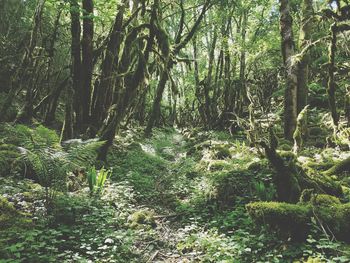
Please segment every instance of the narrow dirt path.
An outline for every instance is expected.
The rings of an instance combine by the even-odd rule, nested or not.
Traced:
[[[166,207],[159,209],[158,204],[157,205],[157,211],[155,215],[155,219],[157,224],[157,227],[149,232],[144,236],[141,237],[140,246],[144,251],[143,261],[146,262],[192,262],[191,255],[185,256],[180,254],[176,246],[181,241],[181,229],[185,228],[186,226],[182,224],[181,220],[177,220],[184,215],[177,213],[177,212]],[[170,164],[167,176],[177,176],[177,170],[181,162],[186,156],[186,142],[182,134],[178,131],[171,134],[172,147],[164,147],[164,151],[171,153],[174,157],[170,162]],[[173,191],[170,187],[167,191]],[[156,204],[150,204],[151,208]],[[155,145],[149,145],[153,147]],[[143,206],[139,207],[143,209]],[[141,230],[140,234],[142,234]]]

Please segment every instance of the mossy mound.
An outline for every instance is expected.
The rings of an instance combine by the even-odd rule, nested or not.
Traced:
[[[128,225],[132,228],[140,228],[144,226],[147,226],[156,227],[156,224],[154,216],[154,212],[147,210],[139,210],[130,215],[128,219]]]
[[[278,149],[284,151],[290,151],[294,148],[289,144],[282,144],[280,145],[279,145]]]
[[[341,204],[340,200],[336,197],[324,194],[318,194],[320,195],[316,195],[312,196],[311,201],[311,202],[313,205],[322,206],[330,206],[339,205]]]
[[[334,235],[337,239],[350,242],[350,203],[343,204],[335,197],[327,195],[315,195],[311,197],[311,201],[305,203],[291,204],[275,202],[259,202],[251,203],[246,206],[249,214],[258,225],[263,224],[278,230],[281,234],[286,235],[296,241],[302,241],[307,237],[310,227],[311,221],[311,217],[317,217],[319,222],[328,231],[330,235]]]
[[[7,201],[8,200],[0,196],[0,231],[3,230],[7,229],[14,226],[16,227],[20,227],[25,226],[31,223],[31,220],[26,218],[25,216],[16,210],[12,204]]]
[[[309,229],[310,215],[310,210],[309,206],[302,205],[298,204],[293,204],[274,202],[254,202],[256,203],[251,203],[246,206],[249,214],[252,218],[257,224],[266,224],[273,228],[278,230],[282,233],[293,238],[295,240],[302,240],[307,237],[307,233]]]
[[[211,173],[209,180],[213,190],[209,195],[210,197],[210,201],[215,203],[221,208],[232,207],[236,198],[239,197],[245,197],[251,194],[250,193],[251,186],[253,179],[253,175],[247,171],[241,170],[236,170],[232,171],[220,171]]]

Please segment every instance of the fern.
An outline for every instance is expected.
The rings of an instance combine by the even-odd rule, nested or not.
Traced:
[[[0,175],[9,173],[12,163],[17,160],[21,160],[25,164],[26,168],[23,172],[25,177],[27,172],[31,172],[33,176],[41,185],[54,191],[64,191],[66,187],[67,173],[88,168],[94,166],[98,150],[105,142],[96,141],[92,140],[78,143],[72,146],[68,150],[64,150],[59,143],[59,137],[56,132],[41,125],[33,128],[23,125],[11,125],[5,124],[0,126],[0,135],[2,139],[2,144],[0,141]]]
[[[93,166],[95,163],[98,151],[100,148],[105,142],[101,141],[91,141],[91,142],[79,144],[75,146],[70,148],[67,152],[66,159],[69,160],[70,164],[72,165],[73,169],[84,168]]]
[[[17,147],[13,145],[9,144],[4,144],[0,143],[0,175],[4,176],[12,174],[15,167],[15,165],[20,158],[20,153]]]

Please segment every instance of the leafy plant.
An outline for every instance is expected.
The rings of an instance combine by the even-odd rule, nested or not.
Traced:
[[[110,170],[106,170],[104,167],[97,171],[95,167],[91,167],[87,174],[87,180],[89,185],[90,193],[102,193],[106,180],[110,177],[111,173],[111,171]]]

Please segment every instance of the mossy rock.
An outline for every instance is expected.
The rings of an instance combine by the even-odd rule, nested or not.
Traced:
[[[14,226],[15,227],[23,227],[28,226],[31,222],[31,220],[25,217],[25,215],[17,211],[14,206],[10,203],[8,202],[6,198],[0,197],[0,231],[3,230],[7,229]]]
[[[325,261],[319,258],[316,258],[310,257],[305,261],[302,262],[307,263],[322,263]]]
[[[341,184],[329,176],[316,174],[318,175],[314,175],[312,179],[313,181],[312,183],[314,187],[313,187],[317,192],[321,193],[325,193],[329,195],[333,195],[338,197],[342,197],[343,195]]]
[[[253,175],[247,171],[241,170],[232,170],[230,171],[220,171],[212,173],[210,175],[209,181],[211,185],[213,190],[210,194],[208,201],[216,203],[220,208],[225,208],[232,207],[237,197],[246,197],[251,194],[250,189],[253,179]]]
[[[274,202],[254,202],[256,203],[251,203],[246,206],[248,212],[252,219],[258,224],[262,224],[270,226],[271,228],[279,230],[281,233],[286,234],[291,237],[295,240],[302,240],[306,238],[309,230],[310,214],[311,209],[307,206],[300,204],[293,204]]]
[[[269,163],[267,159],[262,159],[258,161],[254,161],[250,163],[247,167],[248,170],[254,172],[259,172],[264,173],[264,172],[268,173],[272,173],[274,171],[271,168]]]
[[[339,205],[341,204],[340,200],[336,197],[330,195],[322,194],[317,194],[313,196],[312,195],[311,202],[314,206],[315,205],[323,207],[321,206],[330,206]]]
[[[212,145],[212,141],[210,140],[208,140],[206,141],[191,145],[188,145],[187,149],[187,155],[190,156],[196,157],[196,159],[198,159],[202,158],[202,151],[211,147]]]
[[[139,210],[135,212],[128,217],[128,225],[132,228],[142,228],[142,226],[147,226],[156,227],[155,217],[154,216],[154,212],[147,210]]]
[[[249,214],[254,221],[259,225],[263,224],[278,230],[281,234],[289,236],[296,241],[300,241],[305,239],[309,231],[309,226],[311,221],[311,217],[317,217],[331,234],[340,240],[350,242],[350,203],[343,204],[335,197],[327,195],[313,195],[310,202],[292,204],[273,202],[259,202],[251,203],[246,206]]]
[[[328,161],[320,162],[320,163],[312,161],[309,161],[304,164],[304,165],[306,168],[310,168],[316,170],[322,170],[320,171],[326,170],[330,168],[334,165],[334,162]]]

